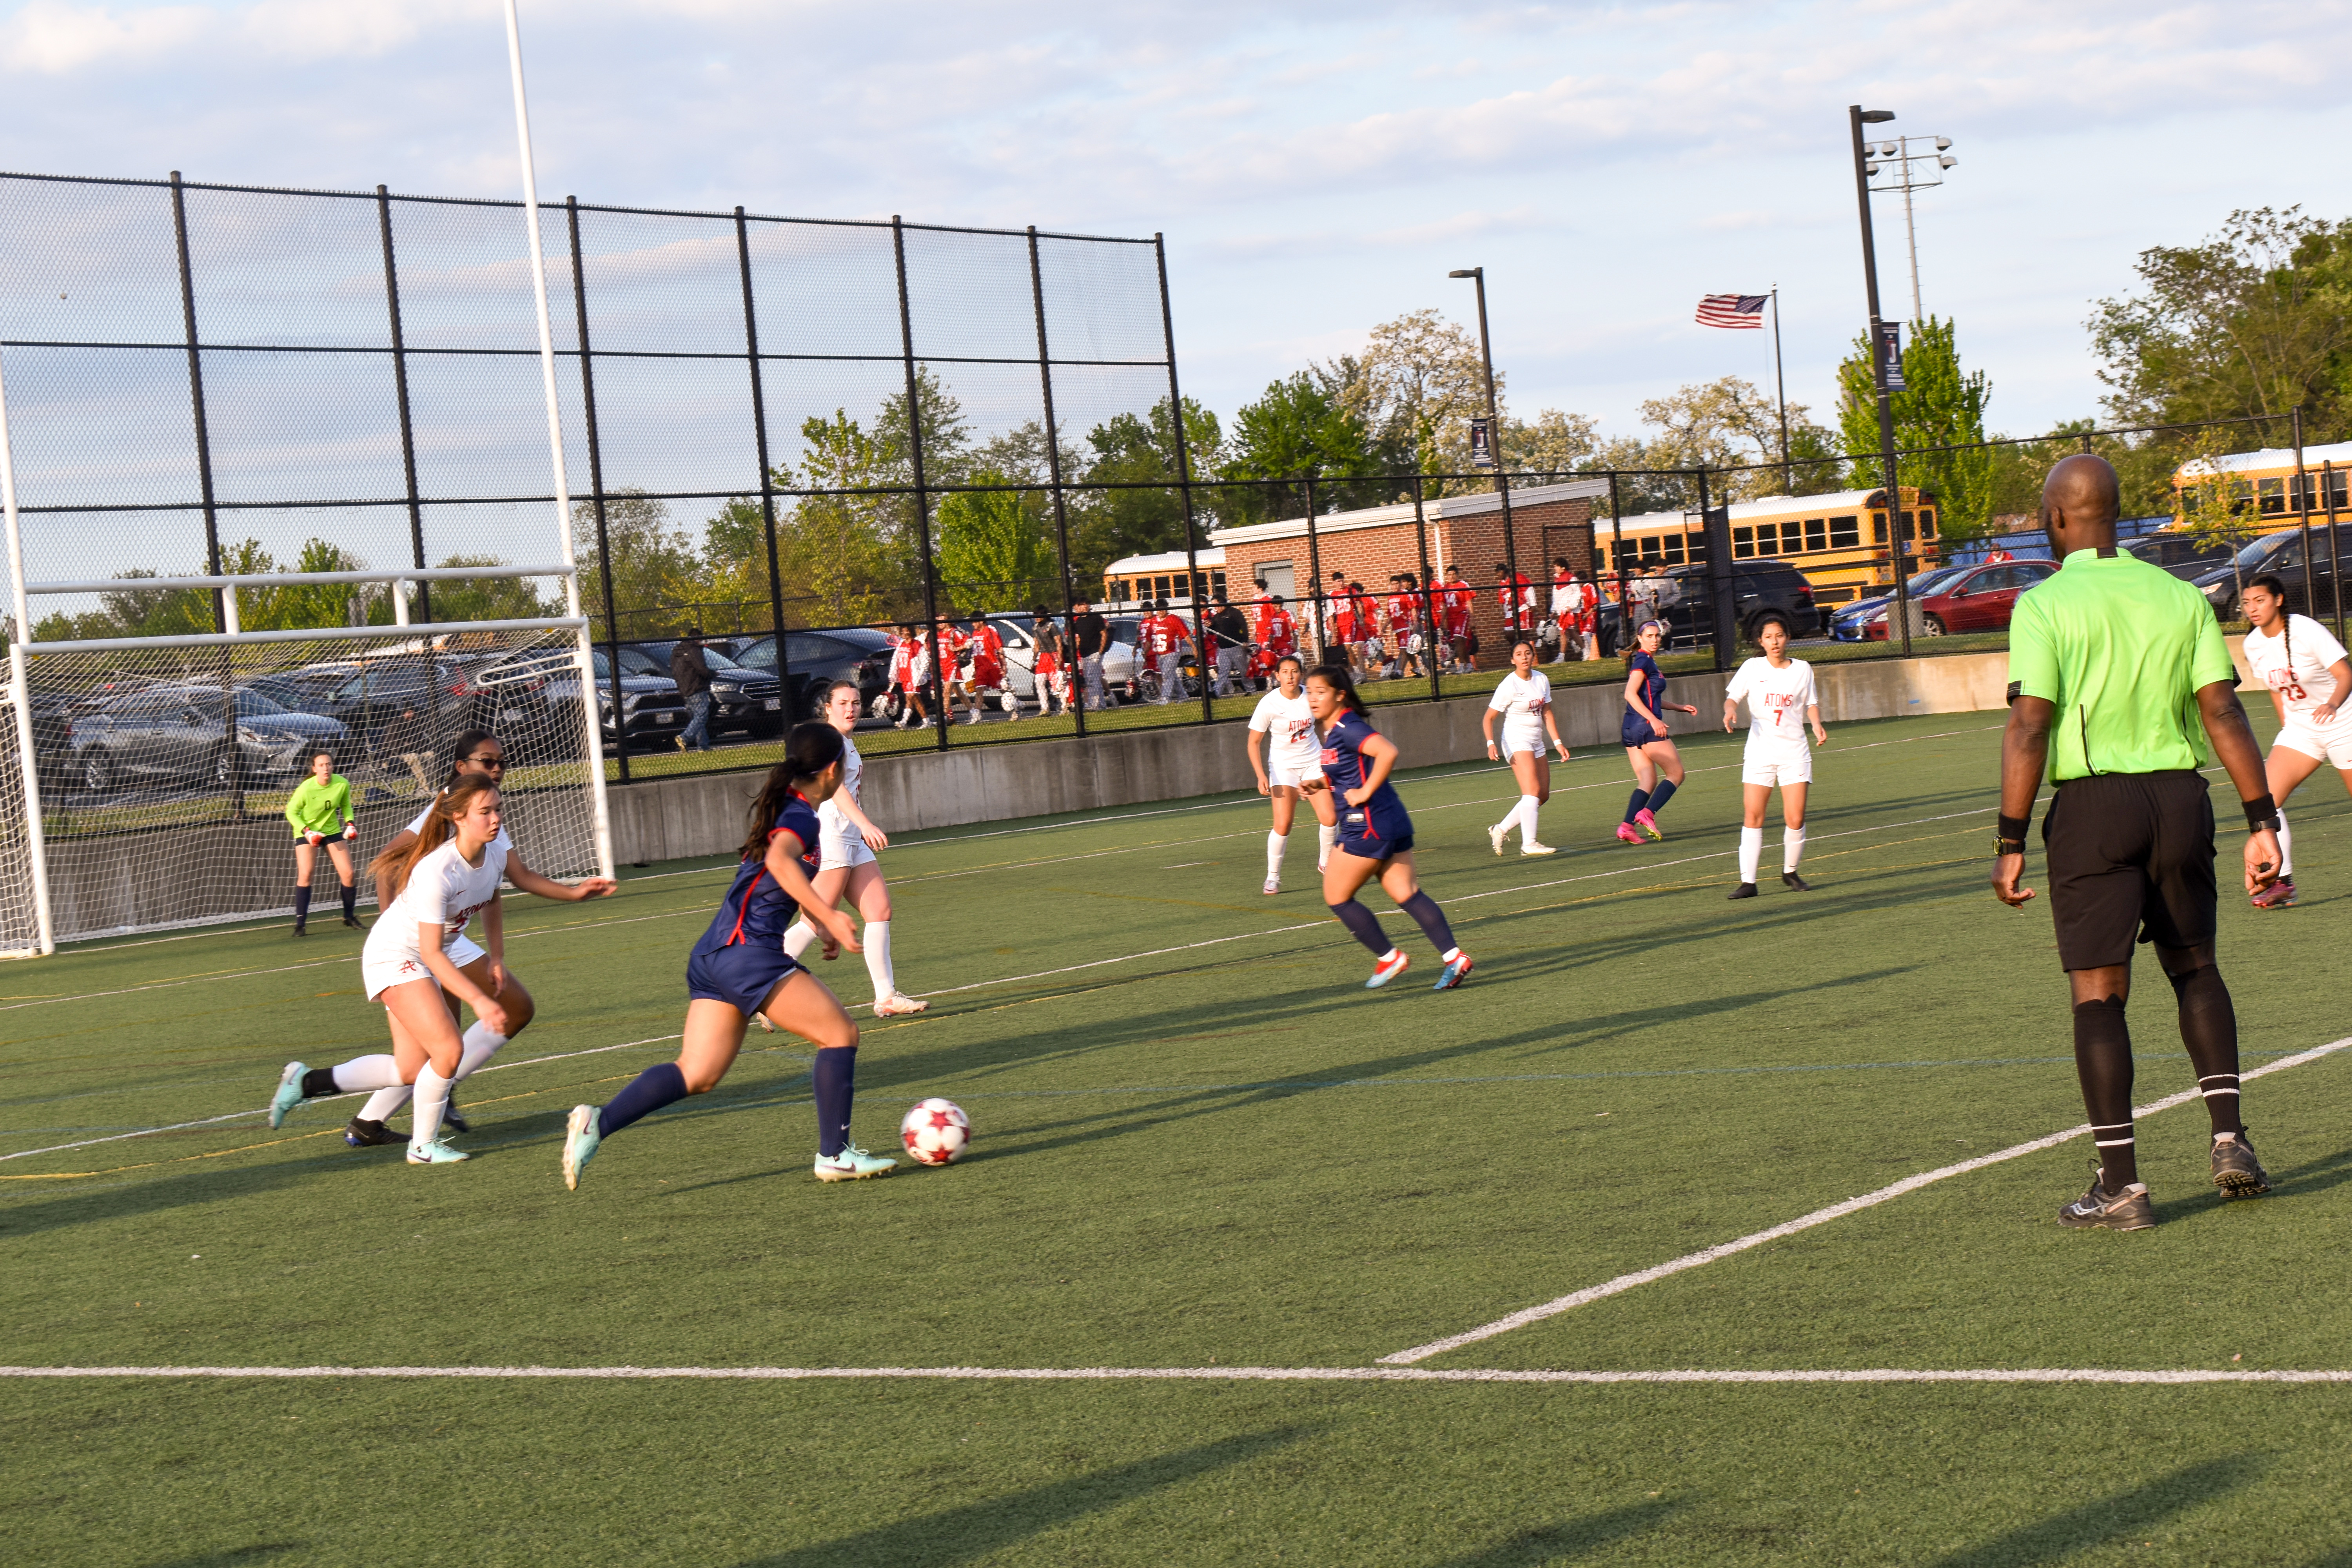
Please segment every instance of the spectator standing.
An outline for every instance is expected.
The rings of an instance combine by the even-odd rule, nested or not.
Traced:
[[[1494,570],[1497,580],[1497,601],[1503,611],[1505,633],[1513,639],[1533,632],[1536,607],[1535,588],[1524,573],[1514,573],[1507,563],[1497,563]]]
[[[1108,623],[1104,616],[1091,609],[1088,600],[1074,600],[1068,630],[1070,650],[1080,665],[1083,706],[1090,710],[1101,710],[1107,702],[1102,663],[1110,641]]]
[[[669,658],[670,675],[688,710],[688,723],[677,740],[679,751],[712,749],[709,730],[712,673],[700,645],[704,635],[701,627],[694,626],[674,646]]]
[[[1470,628],[1475,593],[1463,578],[1458,565],[1445,567],[1445,582],[1438,594],[1441,631],[1446,642],[1451,672],[1458,673],[1475,667],[1471,661],[1476,647]]]
[[[1249,638],[1249,626],[1240,609],[1231,605],[1226,591],[1219,590],[1213,595],[1213,606],[1205,626],[1214,652],[1213,689],[1216,695],[1226,695],[1238,689]]]
[[[2058,1212],[2062,1227],[2136,1230],[2155,1224],[2155,1208],[2137,1170],[2133,1102],[2134,1060],[2126,1015],[2135,945],[2148,941],[2177,997],[2178,1026],[2211,1124],[2210,1180],[2228,1197],[2254,1196],[2269,1189],[2240,1116],[2239,1037],[2232,999],[2216,965],[2217,904],[2213,812],[2202,767],[2210,752],[2234,785],[2249,829],[2242,855],[2245,890],[2259,894],[2279,873],[2278,815],[2256,742],[2236,692],[2238,675],[2209,605],[2190,584],[2117,548],[2118,481],[2104,458],[2078,453],[2053,467],[2043,488],[2041,520],[2062,569],[2018,604],[2011,632],[2009,701],[1992,886],[2002,903],[2020,908],[2035,895],[2021,884],[2028,823],[2046,770],[2057,788],[2042,826],[2058,954],[2071,988],[2074,1053],[2095,1152],[2090,1189]]]
[[[1143,622],[1142,632],[1154,669],[1158,672],[1160,690],[1155,702],[1164,706],[1176,700],[1182,689],[1181,666],[1183,650],[1191,640],[1181,619],[1172,613],[1170,600],[1163,598],[1156,602],[1155,612]]]
[[[1042,604],[1033,608],[1033,635],[1035,645],[1034,674],[1041,717],[1052,715],[1057,699],[1062,711],[1067,712],[1071,705],[1067,668],[1070,657],[1068,636]]]

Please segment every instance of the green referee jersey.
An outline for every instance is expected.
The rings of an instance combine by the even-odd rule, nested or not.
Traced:
[[[2200,768],[2208,757],[2195,691],[2221,680],[2235,686],[2239,679],[2212,610],[2200,594],[2187,583],[2120,550],[2108,557],[2088,548],[2067,554],[2059,572],[2017,599],[2010,632],[2011,694],[2046,699],[2056,708],[2050,759],[2053,783],[2098,774],[2135,774]]]
[[[351,788],[348,779],[338,773],[322,786],[314,774],[306,776],[289,796],[284,814],[297,837],[313,832],[329,836],[340,836],[351,816]]]

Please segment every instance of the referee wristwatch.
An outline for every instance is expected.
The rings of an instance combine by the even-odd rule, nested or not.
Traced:
[[[2267,793],[2254,799],[2242,802],[2250,834],[2268,829],[2275,832],[2281,828],[2280,816],[2273,795]]]
[[[2030,823],[2030,818],[2012,817],[2003,815],[1999,816],[1995,843],[1996,858],[2013,855],[2023,856],[2026,848],[2026,835]]]

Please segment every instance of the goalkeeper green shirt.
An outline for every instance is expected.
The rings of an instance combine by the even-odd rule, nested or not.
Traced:
[[[2043,698],[2055,707],[2049,771],[2054,783],[2099,774],[2137,774],[2201,768],[2208,757],[2196,691],[2218,681],[2237,685],[2238,677],[2211,607],[2194,586],[2126,552],[2084,549],[2067,554],[2059,572],[2017,599],[2010,632],[2009,695]]]
[[[338,773],[322,785],[313,774],[307,776],[289,796],[284,814],[297,838],[310,833],[339,837],[351,818],[351,790],[348,779]]]

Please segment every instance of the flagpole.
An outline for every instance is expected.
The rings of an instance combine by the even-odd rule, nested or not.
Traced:
[[[1777,299],[1777,281],[1770,289],[1775,352],[1776,388],[1779,402],[1781,458],[1784,470],[1784,493],[1793,496],[1795,489],[1790,454],[1790,444],[1780,339],[1780,325]]]

